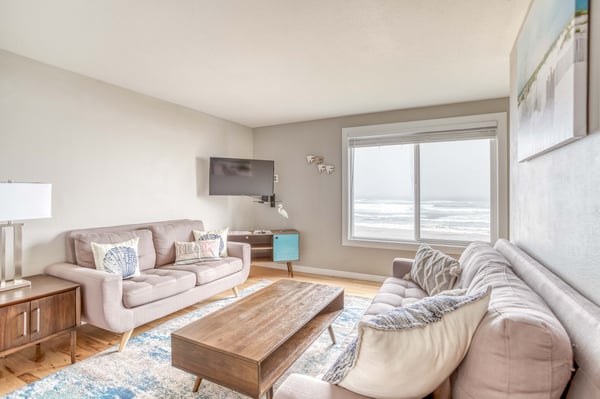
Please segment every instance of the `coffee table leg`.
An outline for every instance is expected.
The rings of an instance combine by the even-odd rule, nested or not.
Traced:
[[[335,335],[331,324],[328,328],[329,333],[332,341],[333,346],[334,345],[336,344],[336,340]]]
[[[202,377],[197,376],[193,387],[193,392],[198,392],[200,386],[202,381]]]
[[[272,399],[273,397],[273,387],[270,387],[268,391],[267,390],[266,395],[267,399]]]

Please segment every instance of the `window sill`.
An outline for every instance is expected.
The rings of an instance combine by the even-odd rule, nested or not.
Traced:
[[[419,242],[415,241],[407,241],[403,242],[397,241],[388,241],[373,239],[343,239],[342,245],[345,246],[383,249],[398,250],[415,252],[421,244],[426,243],[430,245],[433,248],[452,255],[461,255],[464,250],[470,243],[453,243],[441,242],[433,240],[423,241]]]

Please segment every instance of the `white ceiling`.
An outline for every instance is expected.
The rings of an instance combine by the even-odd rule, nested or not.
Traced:
[[[253,127],[347,115],[507,96],[509,89],[509,53],[531,0],[128,0],[0,0],[0,48],[52,65],[132,90]]]

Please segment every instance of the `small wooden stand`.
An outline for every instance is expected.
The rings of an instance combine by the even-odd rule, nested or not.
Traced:
[[[292,279],[294,277],[293,270],[293,261],[299,261],[299,231],[292,229],[286,230],[277,230],[262,232],[255,231],[254,233],[242,234],[235,233],[228,235],[228,241],[248,243],[251,247],[251,261],[276,262],[285,262],[287,266],[288,274]]]
[[[39,344],[44,341],[64,333],[70,333],[71,364],[76,362],[76,330],[80,323],[80,285],[54,277],[45,275],[37,275],[26,278],[32,283],[30,287],[21,288],[0,292],[0,330],[5,332],[0,335],[0,356],[7,355],[29,346],[36,345],[36,358],[41,356]]]

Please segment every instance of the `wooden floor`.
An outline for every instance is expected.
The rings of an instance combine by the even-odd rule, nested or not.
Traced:
[[[69,336],[65,335],[48,341],[41,344],[41,355],[37,360],[35,347],[28,348],[0,359],[0,395],[6,394],[70,365]],[[89,325],[82,325],[78,332],[76,360],[83,360],[119,343],[121,335],[112,333]],[[340,286],[344,288],[346,294],[373,298],[381,284],[379,283],[297,273],[293,273],[297,280]],[[242,289],[252,285],[263,279],[274,281],[287,277],[287,271],[256,266],[252,266],[250,275],[247,281],[238,288]],[[231,290],[160,319],[135,329],[133,335],[137,335],[216,299],[232,295]]]

